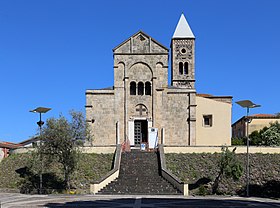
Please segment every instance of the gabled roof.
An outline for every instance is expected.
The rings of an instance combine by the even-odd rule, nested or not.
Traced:
[[[27,145],[32,143],[35,142],[39,141],[39,137],[38,136],[34,136],[36,137],[33,137],[18,143],[18,144],[23,145]]]
[[[147,34],[140,30],[140,31],[137,32],[127,39],[113,49],[113,52],[118,52],[117,50],[119,49],[126,44],[130,42],[131,39],[139,36],[140,35],[141,35],[146,38],[151,40],[152,44],[153,43],[162,49],[161,53],[162,51],[163,53],[163,51],[167,53],[168,53],[169,49],[157,41]]]
[[[185,17],[183,13],[182,14],[180,18],[174,33],[172,39],[177,38],[195,38],[195,37]]]
[[[280,119],[280,116],[279,116],[272,114],[252,114],[254,115],[249,115],[248,118],[253,119]],[[247,116],[244,116],[242,117],[232,124],[232,126],[236,125],[238,123],[243,120],[247,118]]]

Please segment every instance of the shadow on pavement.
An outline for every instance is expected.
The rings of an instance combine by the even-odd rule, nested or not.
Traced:
[[[172,208],[192,207],[192,208],[196,207],[200,208],[205,207],[229,208],[232,207],[236,208],[247,207],[257,207],[261,208],[272,207],[280,207],[280,203],[268,202],[263,202],[255,201],[244,199],[245,200],[237,199],[223,199],[225,198],[217,199],[191,199],[185,198],[187,199],[163,198],[132,198],[125,198],[121,199],[107,199],[97,200],[89,201],[91,200],[81,201],[76,201],[61,203],[48,203],[44,206],[51,207],[110,207],[148,207],[167,208],[172,207]]]
[[[280,198],[280,181],[274,180],[269,180],[271,181],[267,181],[265,184],[261,185],[254,184],[250,184],[249,188],[250,192],[250,196],[257,197],[274,198]],[[246,193],[246,187],[245,187],[237,192],[240,196],[244,196]]]

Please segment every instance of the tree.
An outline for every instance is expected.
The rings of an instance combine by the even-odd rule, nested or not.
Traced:
[[[264,145],[263,140],[263,133],[269,128],[265,126],[265,127],[259,130],[259,131],[257,130],[253,131],[249,136],[250,141],[250,145]]]
[[[217,177],[216,177],[212,187],[212,192],[213,194],[217,194],[218,193],[218,189],[220,182],[224,176],[227,178],[231,178],[234,180],[239,180],[239,179],[243,173],[243,168],[240,162],[237,158],[235,152],[236,148],[233,149],[233,151],[231,151],[227,148],[229,147],[222,147],[222,151],[219,163],[219,171]]]
[[[261,145],[262,143],[262,136],[261,131],[256,130],[252,132],[249,136],[250,141],[250,145]]]
[[[54,161],[61,163],[64,175],[64,184],[66,189],[70,189],[70,177],[76,168],[77,164],[78,156],[77,141],[84,141],[90,139],[90,133],[83,115],[81,112],[70,111],[71,121],[68,121],[64,116],[60,115],[59,118],[51,118],[47,120],[45,125],[42,130],[41,143],[38,147],[38,154],[42,155],[45,161],[51,162]]]
[[[265,131],[262,134],[262,144],[268,146],[280,146],[280,124],[277,122],[273,123],[271,123],[269,128]]]
[[[249,136],[250,140],[250,144],[253,145],[273,146],[280,146],[280,125],[277,121],[273,123],[272,124],[271,122],[269,127],[263,127],[265,128],[258,130],[260,131],[253,131]]]

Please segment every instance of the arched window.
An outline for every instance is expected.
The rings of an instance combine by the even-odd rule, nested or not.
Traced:
[[[182,75],[183,73],[183,63],[181,61],[179,64],[179,74]]]
[[[188,62],[185,62],[184,65],[184,74],[188,74]]]
[[[145,82],[145,95],[151,95],[151,83],[149,82]]]
[[[144,95],[144,83],[143,82],[139,82],[138,85],[138,95]]]
[[[136,81],[135,83],[134,81],[130,83],[130,95],[136,95]]]

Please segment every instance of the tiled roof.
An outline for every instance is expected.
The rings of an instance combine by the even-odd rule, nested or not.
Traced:
[[[249,117],[258,118],[280,118],[280,117],[273,114],[252,114],[254,115],[250,115]]]
[[[207,97],[205,98],[209,97],[213,97],[213,95],[209,94],[197,94],[197,96],[202,97]]]
[[[0,142],[0,147],[2,148],[15,149],[20,147],[23,145],[8,142]]]
[[[248,117],[254,119],[280,119],[280,116],[279,116],[272,114],[252,114],[254,115],[249,115]],[[242,120],[243,120],[247,117],[246,116],[244,116],[238,120],[231,125],[233,126]]]
[[[210,94],[200,93],[195,94],[200,97],[209,98],[232,98],[232,96],[218,96]]]
[[[39,137],[35,136],[37,137],[33,137],[31,138],[18,143],[18,144],[22,145],[26,145],[31,143],[34,142],[38,141],[39,139]]]

